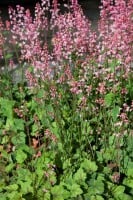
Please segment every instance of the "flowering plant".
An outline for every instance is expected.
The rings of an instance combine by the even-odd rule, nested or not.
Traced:
[[[0,80],[0,173],[1,180],[0,189],[0,195],[2,199],[15,200],[23,199],[27,200],[32,199],[46,200],[89,199],[95,199],[99,200],[108,199],[123,200],[121,199],[131,200],[133,195],[133,164],[132,159],[133,145],[133,128],[132,124],[133,112],[133,75],[132,71],[133,67],[133,39],[132,35],[133,31],[133,1],[115,0],[115,4],[110,0],[101,0],[100,21],[99,19],[97,30],[93,30],[90,22],[84,15],[82,10],[77,1],[72,0],[68,5],[64,4],[65,10],[63,14],[58,2],[54,0],[52,6],[49,0],[44,0],[36,4],[34,18],[29,11],[20,6],[15,9],[9,7],[9,14],[10,20],[6,22],[0,22],[0,56],[4,69],[1,69]],[[14,76],[15,66],[23,71],[18,73],[23,76],[14,80]]]

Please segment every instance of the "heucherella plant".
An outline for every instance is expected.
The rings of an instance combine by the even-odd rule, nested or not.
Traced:
[[[0,64],[2,68],[0,75],[0,194],[0,199],[3,200],[72,200],[76,199],[85,200],[124,200],[132,200],[133,194],[133,164],[132,160],[133,156],[133,104],[133,34],[133,0],[114,0],[101,0],[100,15],[100,19],[97,25],[97,30],[92,29],[92,24],[85,16],[77,0],[71,0],[66,4],[62,5],[56,0],[44,0],[36,4],[34,15],[30,10],[18,5],[15,8],[9,7],[9,21],[4,22],[0,18]],[[17,81],[11,76],[16,70],[21,71],[24,79],[20,80],[17,76]]]

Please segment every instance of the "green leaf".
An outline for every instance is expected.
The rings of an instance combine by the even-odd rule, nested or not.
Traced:
[[[88,189],[88,193],[90,193],[90,195],[97,195],[105,193],[104,192],[104,183],[102,181],[94,179],[91,179],[89,182],[90,187]]]
[[[70,159],[66,159],[63,163],[63,169],[65,170],[69,168],[70,166],[71,168],[71,159],[69,158]],[[61,147],[62,149],[64,148],[62,147]],[[60,144],[62,145],[61,142]]]
[[[87,159],[84,159],[84,160],[81,165],[81,167],[87,171],[89,173],[96,172],[98,168],[95,162]]]
[[[13,54],[9,53],[5,55],[5,59],[11,59],[13,56]]]
[[[9,191],[14,191],[18,190],[18,185],[16,184],[11,184],[13,185],[6,186],[5,189]]]
[[[133,200],[133,196],[129,195],[124,193],[124,194],[121,195],[121,199],[119,200]]]
[[[7,194],[5,193],[0,193],[0,199],[3,200],[7,200]]]
[[[26,182],[20,181],[17,183],[20,185],[21,189],[20,190],[22,194],[34,193],[33,192],[33,187],[32,187],[30,182]]]
[[[116,200],[118,199],[121,200],[132,200],[132,197],[129,195],[124,193],[125,189],[125,186],[119,185],[121,186],[114,186],[112,192],[112,194]]]
[[[11,172],[15,165],[16,164],[11,163],[10,164],[6,166],[5,170],[7,173]]]
[[[44,89],[39,89],[38,93],[37,94],[37,98],[43,98],[45,93],[44,94]]]
[[[91,196],[90,200],[103,200],[105,199],[101,196],[97,195],[93,196]]]
[[[110,93],[106,94],[105,98],[104,98],[106,106],[108,106],[108,107],[112,105],[112,104],[115,99],[115,94],[113,93]]]
[[[82,168],[78,169],[76,173],[74,175],[74,181],[80,184],[82,184],[82,181],[84,183],[86,178],[86,174]]]
[[[58,138],[59,136],[59,130],[57,122],[52,122],[52,125],[50,127],[51,132],[54,133]]]
[[[25,144],[26,137],[25,133],[21,132],[20,132],[16,134],[11,138],[11,141],[14,145]]]
[[[1,143],[1,144],[5,144],[9,142],[9,138],[6,134],[5,136],[3,136]]]
[[[28,170],[30,169],[19,168],[19,170],[18,168],[16,172],[17,174],[18,180],[21,181],[29,182],[30,185],[33,180],[32,177],[33,177],[32,173]]]
[[[49,181],[52,182],[54,184],[55,184],[57,180],[56,175],[54,172],[51,176],[50,174]]]
[[[112,117],[114,122],[116,121],[118,116],[120,112],[120,108],[121,107],[117,106],[113,108],[111,114]]]
[[[25,123],[23,119],[15,119],[14,122],[16,130],[19,130],[24,131],[24,123]]]
[[[20,149],[28,154],[33,155],[35,153],[33,148],[24,144],[25,143],[18,143],[20,144],[16,146],[18,147],[15,148]]]
[[[128,152],[133,152],[133,136],[132,135],[128,135],[128,137],[127,141],[128,145],[127,148]],[[132,164],[133,166],[133,163]]]
[[[16,159],[17,163],[22,164],[26,159],[27,158],[27,154],[25,153],[20,149],[16,151]]]
[[[114,73],[117,66],[120,65],[120,61],[116,60],[117,59],[112,59],[111,63],[109,65],[110,68],[112,73]]]
[[[77,197],[77,196],[82,194],[83,192],[79,185],[75,183],[73,184],[69,187],[70,191],[70,196],[73,197]]]
[[[133,178],[133,168],[128,168],[127,171],[127,176],[131,178]]]
[[[103,169],[103,173],[108,175],[111,174],[112,170],[111,172],[111,168],[107,167],[104,167]]]
[[[0,99],[0,112],[5,116],[9,118],[12,118],[13,116],[13,107],[15,103],[14,101],[2,98],[1,96]]]
[[[115,187],[115,189],[113,191],[113,195],[116,199],[119,198],[119,200],[121,195],[121,198],[125,190],[125,186],[120,185],[120,186]]]
[[[123,184],[131,188],[133,188],[133,178],[125,178],[123,182]]]
[[[13,191],[13,192],[8,193],[7,196],[9,200],[24,200],[26,199],[22,198],[22,194],[17,191]],[[6,200],[7,200],[7,199],[6,198]]]
[[[41,183],[43,179],[44,181],[44,169],[36,169],[36,185],[38,188]]]
[[[50,200],[50,197],[51,195],[48,191],[44,194],[43,195],[45,200]],[[40,192],[42,195],[42,190]]]
[[[67,190],[66,191],[62,185],[58,185],[54,186],[51,190],[52,195],[54,200],[61,200],[68,199],[69,195],[69,192]]]
[[[31,136],[35,136],[39,129],[38,125],[37,124],[33,124],[32,127],[32,129]]]
[[[110,137],[109,135],[109,145],[112,146],[115,144],[116,136],[115,135],[111,135]]]
[[[104,153],[103,152],[103,157],[106,162],[112,159],[112,156],[113,158],[116,152],[116,150],[114,148],[110,147],[109,148],[108,147]],[[110,142],[111,142],[111,141],[110,140]]]
[[[30,111],[35,111],[38,107],[38,105],[36,101],[32,99],[31,101],[27,103],[27,107],[30,109],[32,110]]]
[[[7,118],[5,128],[6,130],[10,130],[13,129],[14,123],[14,121],[12,117],[8,117],[10,118]]]

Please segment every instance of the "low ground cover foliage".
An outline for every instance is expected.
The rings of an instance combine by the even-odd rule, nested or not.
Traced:
[[[64,4],[65,10],[63,14],[60,9],[60,5],[55,0],[51,6],[49,0],[43,1],[39,4],[36,4],[34,17],[30,15],[30,11],[18,6],[14,9],[10,7],[9,12],[10,21],[0,22],[0,45],[1,67],[0,82],[0,200],[71,200],[133,200],[133,103],[133,75],[132,71],[133,67],[133,13],[132,9],[133,5],[133,1],[116,0],[115,3],[109,0],[102,0],[101,7],[100,18],[97,31],[93,30],[89,21],[84,15],[82,10],[76,1],[72,1],[67,5]],[[15,67],[19,68],[19,78],[14,78]]]

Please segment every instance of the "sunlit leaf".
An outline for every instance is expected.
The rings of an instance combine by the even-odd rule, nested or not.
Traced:
[[[84,160],[81,165],[81,167],[85,169],[88,173],[91,173],[97,171],[98,168],[95,162],[90,160],[84,159]]]
[[[16,151],[16,161],[21,164],[22,163],[26,160],[27,156],[28,155],[25,153],[23,153],[25,152],[20,149]]]

